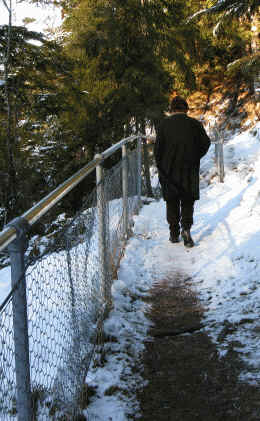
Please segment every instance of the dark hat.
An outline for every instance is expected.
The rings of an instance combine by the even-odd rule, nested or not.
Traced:
[[[175,96],[172,100],[170,106],[170,111],[174,112],[175,111],[188,111],[189,107],[188,104],[185,99],[180,96]]]

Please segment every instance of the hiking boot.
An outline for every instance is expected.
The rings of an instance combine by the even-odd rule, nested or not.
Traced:
[[[189,229],[186,229],[182,230],[182,237],[184,241],[184,246],[188,247],[190,248],[194,246],[194,243],[190,233],[190,230]]]
[[[179,234],[170,234],[170,236],[169,241],[173,243],[178,243],[179,241]]]

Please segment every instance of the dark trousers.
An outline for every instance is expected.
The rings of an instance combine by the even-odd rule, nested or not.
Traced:
[[[171,234],[179,235],[180,229],[180,222],[183,230],[187,230],[185,229],[190,229],[193,223],[194,199],[183,199],[177,196],[175,198],[169,201],[166,201],[166,211],[167,221],[169,225]]]

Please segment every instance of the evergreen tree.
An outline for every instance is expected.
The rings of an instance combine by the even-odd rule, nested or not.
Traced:
[[[49,188],[45,181],[50,179],[50,169],[55,167],[55,162],[50,163],[41,171],[46,162],[47,150],[53,149],[54,139],[48,137],[52,123],[57,115],[63,111],[66,107],[62,93],[65,83],[63,79],[70,77],[70,69],[61,53],[60,48],[53,42],[45,41],[42,34],[29,31],[23,27],[12,26],[10,31],[6,25],[0,27],[0,59],[7,68],[5,72],[5,84],[0,87],[0,157],[2,176],[0,191],[1,206],[5,208],[7,215],[7,220],[17,214],[17,207],[20,211],[32,205],[32,201],[43,195],[41,194]],[[9,48],[8,67],[5,60],[8,42]],[[31,186],[32,181],[35,189],[33,197]],[[36,45],[30,41],[40,41],[40,45]],[[41,150],[45,152],[41,157]]]
[[[227,68],[227,76],[232,78],[236,83],[236,87],[240,81],[240,84],[244,82],[248,85],[250,93],[254,93],[255,83],[256,79],[259,79],[260,57],[259,36],[258,36],[260,28],[259,17],[259,0],[219,0],[206,9],[202,9],[191,16],[192,21],[196,17],[206,15],[216,15],[216,23],[214,26],[213,34],[220,39],[226,37],[230,34],[230,27],[234,28],[233,21],[235,20],[239,25],[238,32],[242,33],[241,41],[240,56],[236,57],[233,61],[231,56]]]
[[[94,149],[96,142],[100,143],[101,148],[107,147],[112,142],[129,133],[133,130],[133,126],[138,129],[148,120],[156,120],[167,107],[169,94],[173,88],[170,65],[173,61],[186,77],[186,84],[192,85],[194,81],[187,52],[191,31],[183,24],[184,14],[184,3],[180,1],[150,1],[130,0],[123,2],[119,0],[106,1],[102,0],[81,0],[77,5],[66,9],[67,16],[65,21],[64,28],[69,34],[66,41],[66,48],[70,56],[78,60],[81,66],[76,75],[82,90],[89,92],[86,102],[85,119],[84,123],[79,122],[79,126],[85,123],[85,131],[89,149]]]

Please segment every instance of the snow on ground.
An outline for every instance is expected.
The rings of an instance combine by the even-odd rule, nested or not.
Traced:
[[[105,332],[113,337],[113,341],[106,344],[106,361],[103,367],[90,369],[86,381],[90,388],[94,388],[96,392],[87,411],[89,419],[107,421],[126,421],[131,413],[137,414],[139,409],[135,397],[135,390],[144,385],[141,375],[141,357],[150,324],[144,313],[148,306],[140,299],[147,294],[154,281],[173,276],[180,272],[198,294],[205,309],[204,328],[216,343],[221,358],[228,351],[230,341],[236,341],[241,357],[249,363],[248,371],[241,374],[241,379],[260,383],[260,324],[258,317],[260,310],[260,134],[260,123],[255,128],[235,136],[224,145],[225,166],[226,174],[224,183],[219,183],[215,173],[213,144],[202,163],[201,199],[195,205],[195,221],[192,232],[196,245],[193,249],[185,249],[182,243],[172,244],[168,241],[169,235],[165,215],[165,205],[163,201],[154,201],[143,207],[139,215],[135,217],[134,234],[128,243],[118,274],[118,280],[114,281],[112,289],[114,307],[105,323]],[[9,268],[0,271],[0,298],[4,298],[8,289],[10,279]],[[224,326],[229,326],[229,332],[222,344],[217,343],[217,339]]]
[[[194,225],[191,232],[196,243],[194,249],[185,249],[182,243],[172,244],[168,241],[169,235],[168,228],[165,218],[165,204],[162,200],[143,207],[139,215],[135,217],[134,234],[129,241],[113,288],[114,308],[105,324],[105,331],[117,339],[112,344],[108,344],[108,359],[103,368],[91,369],[86,380],[88,385],[96,388],[96,394],[87,412],[91,419],[106,421],[124,421],[128,419],[127,414],[138,413],[138,404],[134,397],[134,389],[143,386],[142,378],[131,370],[135,360],[139,362],[150,324],[144,314],[147,306],[139,298],[146,294],[154,281],[180,273],[192,283],[192,287],[198,294],[205,309],[203,324],[205,330],[217,345],[220,357],[224,356],[228,349],[230,341],[237,341],[237,348],[242,358],[248,362],[248,371],[241,374],[241,379],[260,383],[260,323],[258,317],[260,310],[260,144],[260,123],[255,128],[235,136],[225,144],[224,149],[226,175],[224,183],[219,183],[214,174],[214,145],[202,162],[203,176],[200,202],[196,202]],[[223,342],[219,344],[216,339],[224,326],[232,327]]]
[[[11,270],[10,266],[9,266],[0,270],[0,304],[2,304],[2,303],[9,293],[11,289]]]

